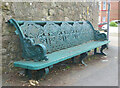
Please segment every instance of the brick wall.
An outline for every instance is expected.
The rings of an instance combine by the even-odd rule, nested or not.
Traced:
[[[119,7],[118,9],[118,2],[111,2],[110,17],[110,21],[113,20],[118,20],[118,12],[120,9]]]
[[[110,2],[110,21],[112,21],[112,20],[118,20],[119,19],[120,20],[120,18],[117,17],[119,16],[120,13],[120,2],[118,3],[118,2]],[[107,22],[107,16],[108,16],[108,5],[106,1],[106,10],[103,10],[103,2],[101,2],[101,10],[100,10],[99,15],[101,17],[100,22],[103,22],[103,17],[106,17],[105,22]],[[107,1],[107,0],[106,0]],[[119,7],[119,8],[118,7]],[[118,13],[119,12],[119,13]]]

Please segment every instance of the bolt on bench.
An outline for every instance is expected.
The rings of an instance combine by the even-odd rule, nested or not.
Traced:
[[[20,36],[19,37],[21,42],[22,53],[22,57],[26,60],[18,61],[14,62],[14,66],[17,67],[24,68],[26,73],[26,76],[27,74],[30,79],[31,77],[31,70],[36,70],[37,72],[37,76],[39,76],[43,74],[43,72],[48,73],[50,68],[55,64],[61,62],[70,58],[74,61],[75,58],[74,57],[78,55],[80,55],[80,62],[86,66],[86,65],[83,60],[88,54],[89,51],[93,49],[94,49],[94,54],[106,55],[103,52],[103,48],[104,50],[107,46],[107,42],[108,44],[109,42],[107,39],[106,34],[102,33],[101,33],[93,28],[92,24],[88,21],[16,21],[15,19],[11,19],[7,22],[10,24],[14,25],[16,29],[15,33]],[[100,52],[101,53],[97,53],[97,47],[101,47]]]

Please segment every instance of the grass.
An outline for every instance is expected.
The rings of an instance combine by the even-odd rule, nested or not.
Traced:
[[[110,22],[110,26],[113,27],[117,27],[117,24],[114,22]]]

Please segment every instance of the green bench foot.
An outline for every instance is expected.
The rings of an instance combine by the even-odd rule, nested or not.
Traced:
[[[32,72],[31,74],[32,71],[28,69],[25,69],[25,76],[26,76],[30,79],[32,79]]]
[[[71,59],[73,64],[76,64],[75,57],[72,57]]]
[[[49,68],[45,68],[45,74],[46,76],[49,72]]]
[[[106,47],[107,49],[107,44],[103,45],[102,44],[100,51],[100,53],[97,53],[97,48],[94,49],[94,55],[102,55],[106,56],[105,52],[104,54],[103,51]]]
[[[36,71],[35,74],[35,80],[38,80],[42,78],[42,77],[45,78],[45,77],[49,72],[49,68],[44,68],[46,69],[41,69]],[[25,69],[25,77],[26,75],[29,79],[30,81],[32,78],[32,71],[28,69]]]
[[[87,66],[87,64],[84,64],[86,63],[82,60],[86,57],[87,57],[88,53],[86,52],[81,54],[79,60],[80,60],[80,64],[81,63],[85,66]]]
[[[85,64],[85,63],[82,59],[81,63],[85,66],[87,66],[87,64]]]
[[[49,68],[47,68],[43,69],[37,70],[36,75],[35,73],[36,77],[35,79],[38,80],[42,78],[45,78],[46,76],[49,72]]]
[[[102,55],[106,56],[106,54],[104,53],[97,53],[93,55]]]
[[[34,79],[38,80],[42,78],[42,76],[43,78],[45,74],[45,70],[43,69],[39,70],[38,69],[35,75],[37,77]]]

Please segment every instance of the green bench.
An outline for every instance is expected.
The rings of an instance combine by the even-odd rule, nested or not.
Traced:
[[[15,33],[20,36],[19,37],[21,42],[22,54],[22,58],[23,56],[24,60],[14,62],[14,66],[17,67],[24,68],[26,73],[30,78],[31,76],[31,70],[36,70],[38,75],[43,74],[44,71],[47,74],[49,71],[49,67],[50,69],[53,65],[63,61],[71,58],[74,62],[74,57],[78,55],[80,55],[80,62],[86,66],[86,65],[83,60],[88,54],[89,51],[93,49],[94,49],[94,54],[98,54],[105,55],[103,52],[103,48],[104,50],[107,46],[107,42],[108,44],[109,42],[107,39],[106,34],[102,33],[101,33],[93,28],[92,24],[88,21],[16,21],[15,19],[11,19],[7,22],[10,24],[14,25],[16,29]],[[97,47],[101,47],[100,52],[101,53],[97,53]]]

